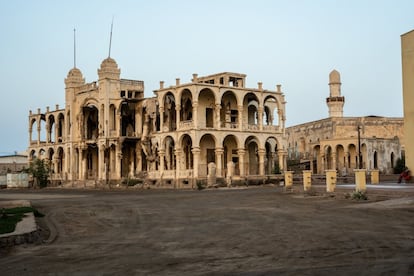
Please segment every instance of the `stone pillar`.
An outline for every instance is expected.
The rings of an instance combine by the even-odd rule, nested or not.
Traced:
[[[258,150],[259,164],[259,175],[264,176],[265,174],[264,158],[265,156],[266,151],[264,149],[260,149]]]
[[[198,177],[198,170],[200,154],[200,149],[199,147],[195,147],[192,149],[193,157],[193,177],[195,181]],[[194,184],[194,180],[193,183]],[[194,189],[194,185],[193,186]]]
[[[333,151],[332,154],[332,169],[335,169],[333,170],[337,169],[337,162],[336,158],[337,160],[337,155],[335,151]]]
[[[208,165],[207,185],[209,187],[214,186],[216,183],[216,164],[214,162],[210,162]]]
[[[121,129],[122,124],[121,119],[121,108],[119,108],[118,110],[117,108],[116,115],[116,120],[115,125],[116,133],[119,135],[117,136],[122,136]]]
[[[179,188],[181,186],[179,182],[180,182],[180,178],[181,162],[182,162],[181,157],[182,155],[181,148],[177,148],[175,149],[176,163],[176,187],[174,188]]]
[[[321,153],[320,156],[320,161],[321,159],[320,166],[321,172],[325,171],[325,155]]]
[[[182,105],[178,104],[176,106],[176,129],[179,129],[180,123],[180,118],[181,106]]]
[[[164,107],[162,106],[159,107],[160,119],[160,132],[164,132]]]
[[[158,152],[160,160],[159,169],[161,177],[163,174],[163,173],[165,166],[165,159],[164,161],[165,155],[165,149],[160,149]]]
[[[243,129],[243,107],[242,105],[238,105],[238,127],[241,132]]]
[[[258,120],[259,130],[262,131],[263,129],[263,107],[259,106],[258,111]]]
[[[231,161],[230,160],[227,164],[227,172],[226,179],[227,185],[228,187],[232,186],[232,178],[234,174],[235,166],[235,164]]]
[[[220,129],[221,127],[220,113],[221,111],[221,104],[215,104],[215,125],[216,129]]]
[[[121,167],[122,159],[122,154],[121,145],[117,144],[115,148],[116,153],[115,164],[115,178],[117,179],[121,179],[121,175],[122,175],[121,171],[122,165]]]
[[[358,192],[365,192],[366,190],[366,169],[354,169],[355,177],[356,188],[354,189]]]
[[[245,150],[243,149],[238,149],[237,154],[238,152],[239,162],[239,171],[240,177],[244,177],[245,175],[245,163],[244,159],[245,155]]]
[[[39,119],[37,122],[37,145],[40,145],[41,133],[41,124]],[[40,158],[40,156],[37,157]]]
[[[198,127],[198,102],[193,102],[193,125],[196,130]]]
[[[329,192],[334,192],[335,190],[337,179],[337,174],[336,170],[327,170],[325,171],[326,175],[326,191]]]
[[[291,188],[293,184],[293,171],[285,171],[284,174],[285,188]]]
[[[310,170],[304,170],[303,173],[303,181],[304,191],[307,191],[311,189],[311,179],[312,171]]]
[[[106,146],[103,145],[99,146],[98,157],[98,180],[104,180],[106,179],[105,174],[105,162],[104,158],[105,152],[105,147]]]
[[[379,184],[379,170],[375,169],[373,170],[371,170],[370,175],[371,173],[370,177],[371,175],[371,184]]]
[[[216,148],[215,152],[216,156],[216,176],[218,177],[222,177],[222,162],[223,152],[224,152],[223,148]]]
[[[84,180],[88,179],[88,175],[87,162],[87,157],[86,150],[83,150],[82,153],[82,179]]]

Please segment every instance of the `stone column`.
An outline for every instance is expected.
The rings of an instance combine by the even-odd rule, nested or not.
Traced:
[[[214,162],[210,162],[208,165],[207,185],[208,187],[212,187],[212,186],[216,185],[216,164]]]
[[[121,145],[117,144],[116,145],[115,150],[116,154],[115,163],[115,178],[117,179],[121,179],[121,175],[122,175],[121,171],[122,165],[121,167],[122,159],[122,154]]]
[[[82,172],[83,178],[81,179],[86,180],[88,179],[88,175],[87,160],[87,155],[86,150],[82,150]]]
[[[245,153],[246,153],[245,149],[241,148],[242,149],[238,149],[237,154],[238,152],[239,162],[239,171],[240,177],[244,177],[245,175],[245,159],[244,161]]]
[[[220,129],[221,127],[220,115],[221,109],[221,104],[217,104],[216,102],[215,107],[215,125],[216,129]]]
[[[354,189],[358,192],[365,192],[366,190],[366,169],[354,169],[355,177],[356,188]]]
[[[337,155],[335,151],[333,151],[332,154],[332,169],[336,170],[337,168],[336,169],[337,165],[337,161],[336,158],[337,160]]]
[[[216,156],[216,176],[218,177],[222,177],[222,160],[223,152],[224,152],[223,148],[216,148],[215,152]]]
[[[118,110],[117,108],[116,115],[115,130],[118,135],[118,136],[122,136],[121,125],[122,127],[121,116],[121,108],[119,108]]]
[[[194,101],[196,102],[193,102],[193,125],[196,130],[198,127],[198,102]]]
[[[104,145],[100,145],[99,147],[98,156],[98,180],[104,180],[106,179],[105,170],[105,164],[104,159],[105,151],[105,147]]]
[[[193,176],[196,180],[198,177],[198,170],[200,154],[200,149],[199,147],[195,147],[192,149],[193,157]]]
[[[159,169],[161,177],[162,176],[164,171],[165,165],[165,159],[164,161],[165,155],[165,149],[160,149],[158,152],[160,160]]]
[[[311,189],[311,179],[312,171],[310,170],[303,170],[303,181],[304,191],[307,191]]]
[[[37,122],[37,145],[40,145],[41,129],[41,124],[39,120]],[[39,155],[38,158],[40,157]]]
[[[227,164],[227,169],[226,182],[228,187],[230,187],[232,184],[232,178],[234,174],[235,164],[231,161],[230,160]]]
[[[263,129],[263,107],[259,106],[258,111],[258,122],[259,130],[262,131]]]
[[[346,170],[347,174],[348,172],[348,166],[349,168],[348,160],[349,152],[345,152],[344,155],[344,160],[345,158],[344,162],[344,166]]]
[[[321,172],[325,171],[325,155],[321,153],[320,156],[320,161],[321,159],[320,166]]]
[[[179,129],[180,123],[180,116],[181,106],[180,104],[176,104],[176,129]]]
[[[45,124],[46,132],[46,142],[49,143],[51,142],[51,129],[48,122]]]
[[[326,191],[329,192],[334,192],[335,190],[337,179],[337,174],[336,170],[327,170],[325,171],[326,175]]]
[[[164,107],[162,106],[159,107],[160,119],[160,132],[164,132]]]
[[[129,171],[128,176],[130,177],[134,177],[135,173],[134,167],[135,169],[135,164],[134,162],[135,158],[132,158],[133,156],[133,150],[131,147],[129,155],[131,157],[130,159],[129,167]]]
[[[243,105],[238,105],[238,127],[241,132],[243,129]]]
[[[264,176],[265,174],[264,160],[265,154],[266,153],[265,149],[260,149],[258,150],[259,162],[259,175]]]
[[[181,159],[182,154],[181,149],[182,148],[177,148],[175,149],[176,163],[176,187],[178,187],[180,186],[178,182],[179,182],[180,177],[181,165],[182,160]]]

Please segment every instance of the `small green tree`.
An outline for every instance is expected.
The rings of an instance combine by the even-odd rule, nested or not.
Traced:
[[[399,174],[403,172],[405,168],[405,159],[403,156],[402,158],[398,158],[396,161],[396,164],[394,168],[394,174]]]
[[[41,188],[46,187],[48,183],[48,180],[50,172],[50,167],[47,160],[45,160],[36,158],[30,163],[29,172],[32,174],[36,184]]]

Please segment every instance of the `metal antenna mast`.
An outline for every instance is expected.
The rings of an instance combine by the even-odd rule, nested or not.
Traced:
[[[74,68],[76,68],[76,29],[74,28],[73,32],[74,30]]]
[[[109,48],[109,52],[108,57],[110,57],[111,51],[112,34],[113,26],[114,17],[112,17],[111,30],[110,35]]]

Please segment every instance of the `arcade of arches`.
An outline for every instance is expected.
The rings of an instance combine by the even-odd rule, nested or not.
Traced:
[[[191,82],[183,84],[177,78],[174,86],[164,87],[164,82],[160,82],[160,87],[153,98],[144,98],[144,86],[143,81],[120,79],[120,70],[113,58],[106,58],[98,71],[99,80],[86,84],[80,70],[76,68],[70,70],[65,81],[65,109],[60,109],[58,105],[52,112],[48,107],[45,112],[29,113],[29,159],[38,158],[50,160],[53,180],[74,185],[91,185],[111,183],[119,183],[122,179],[145,178],[161,185],[169,185],[174,182],[174,187],[184,187],[195,180],[206,178],[209,173],[207,164],[214,163],[216,168],[215,174],[219,178],[224,178],[229,174],[228,165],[233,164],[232,178],[237,179],[261,176],[273,173],[276,168],[284,169],[286,165],[285,100],[279,84],[274,91],[265,90],[259,82],[257,88],[244,88],[246,75],[228,72],[202,77],[194,73]]]

